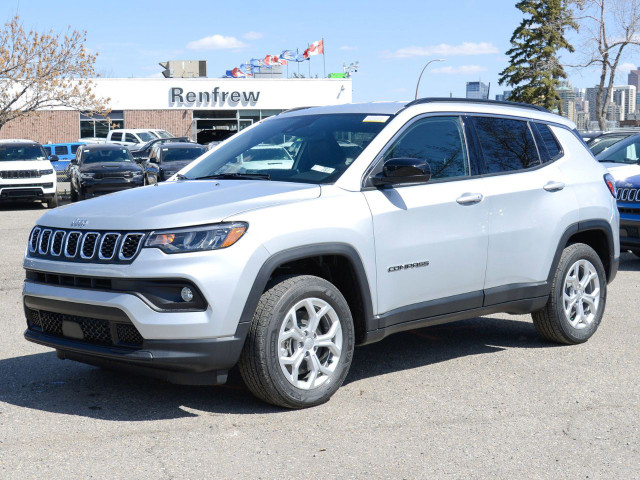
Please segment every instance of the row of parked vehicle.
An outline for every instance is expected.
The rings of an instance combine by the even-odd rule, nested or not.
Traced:
[[[111,192],[164,181],[190,162],[207,151],[207,147],[191,142],[188,137],[175,137],[163,130],[122,129],[111,131],[106,139],[90,138],[75,142],[41,145],[35,141],[24,139],[0,140],[0,200],[39,200],[51,207],[58,206],[57,181],[69,181],[71,201],[75,201]]]

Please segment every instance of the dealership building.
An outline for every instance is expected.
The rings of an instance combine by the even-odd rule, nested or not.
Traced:
[[[242,78],[109,78],[93,80],[97,97],[109,98],[108,105],[111,111],[108,115],[110,122],[99,116],[88,116],[73,110],[57,109],[41,110],[38,115],[9,122],[0,131],[0,138],[27,138],[43,143],[56,143],[73,142],[86,137],[106,137],[110,128],[154,128],[167,130],[175,136],[187,136],[201,143],[222,140],[257,121],[285,110],[302,107],[342,104],[352,102],[352,86],[350,78],[332,79]]]

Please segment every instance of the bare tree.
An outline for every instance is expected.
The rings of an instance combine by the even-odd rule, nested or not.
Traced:
[[[90,79],[96,76],[94,68],[96,56],[85,49],[86,33],[69,29],[63,34],[51,32],[39,33],[32,30],[26,32],[17,15],[0,28],[0,129],[8,122],[20,118],[37,115],[43,109],[59,107],[70,108],[84,112],[107,113],[106,103],[110,99],[98,98],[93,91],[93,84]]]
[[[640,45],[640,0],[577,0],[576,18],[585,37],[585,50],[589,53],[586,61],[577,67],[586,68],[596,66],[600,68],[600,77],[597,94],[595,110],[600,129],[606,130],[606,115],[612,93],[616,73],[620,62],[632,47]]]

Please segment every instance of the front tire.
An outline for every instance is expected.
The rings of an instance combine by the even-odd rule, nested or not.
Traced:
[[[565,344],[576,344],[586,342],[596,331],[602,319],[605,309],[607,284],[605,271],[601,260],[594,250],[586,244],[576,243],[564,249],[552,282],[551,291],[547,304],[540,310],[532,313],[533,321],[538,333],[544,338],[553,342]]]
[[[56,192],[53,197],[49,200],[47,202],[47,208],[51,209],[52,208],[57,208],[59,204],[58,194]]]
[[[268,403],[287,408],[304,408],[326,403],[343,383],[352,361],[355,338],[352,317],[346,300],[337,288],[326,280],[313,276],[302,275],[291,277],[285,277],[270,285],[260,298],[239,363],[240,372],[247,386],[255,396]]]

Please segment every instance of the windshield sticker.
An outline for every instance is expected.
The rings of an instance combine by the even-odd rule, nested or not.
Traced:
[[[369,122],[384,123],[391,117],[387,115],[368,115],[368,116],[364,118],[363,122]]]
[[[318,165],[314,165],[311,169],[312,170],[324,173],[332,174],[335,170],[334,168],[326,167]]]

